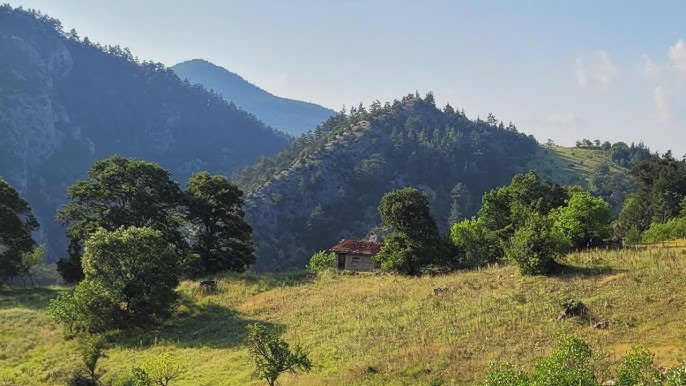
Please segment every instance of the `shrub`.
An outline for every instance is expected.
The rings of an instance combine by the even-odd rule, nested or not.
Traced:
[[[654,355],[646,349],[641,347],[633,347],[625,357],[621,366],[618,372],[618,377],[616,386],[628,386],[641,385],[646,386],[663,384],[658,377],[658,371],[653,362]]]
[[[256,324],[247,326],[248,333],[247,340],[248,348],[255,365],[255,375],[266,380],[269,386],[274,386],[278,377],[284,372],[309,371],[312,366],[310,360],[297,344],[292,351],[287,343],[278,337],[275,332],[268,330],[264,325]]]
[[[134,366],[131,370],[131,382],[132,386],[169,386],[172,382],[180,377],[187,371],[179,359],[168,353],[164,353],[155,357],[149,358],[140,366]]]
[[[578,386],[593,386],[600,385],[595,376],[594,366],[591,361],[592,352],[587,343],[580,339],[575,337],[562,337],[559,341],[559,349],[551,356],[542,358],[537,361],[531,376],[532,384],[537,385]]]
[[[451,228],[450,236],[453,244],[457,250],[459,264],[464,267],[472,267],[479,266],[494,262],[501,258],[503,254],[497,235],[492,231],[487,228],[483,222],[477,219],[468,219],[454,224]]]
[[[307,267],[310,271],[323,271],[328,269],[332,269],[336,267],[336,256],[334,252],[328,253],[322,250],[314,253],[310,259],[309,263]]]
[[[496,363],[492,363],[488,373],[487,372],[486,379],[482,385],[485,386],[527,386],[531,385],[528,375],[522,370],[509,363],[498,365]]]
[[[554,271],[558,266],[555,258],[559,257],[565,250],[568,245],[566,239],[553,224],[552,218],[534,212],[530,212],[524,226],[516,230],[514,234],[511,238],[506,248],[506,256],[517,264],[521,272],[526,275],[548,274]]]

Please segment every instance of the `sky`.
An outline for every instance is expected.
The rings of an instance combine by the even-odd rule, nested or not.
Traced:
[[[198,57],[222,66],[275,95],[317,103],[338,110],[376,101],[387,102],[419,90],[420,94],[433,91],[437,103],[463,109],[468,116],[485,118],[489,113],[544,142],[551,138],[557,144],[569,146],[581,138],[644,143],[661,154],[671,149],[678,158],[686,153],[686,93],[686,1],[602,0],[553,1],[439,0],[411,1],[399,0],[281,0],[128,0],[106,1],[80,0],[9,0],[10,5],[37,9],[61,21],[66,31],[75,28],[81,36],[100,43],[128,47],[136,57],[169,65]]]

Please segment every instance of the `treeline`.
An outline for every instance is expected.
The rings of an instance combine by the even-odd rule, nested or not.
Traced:
[[[451,228],[449,236],[442,236],[431,214],[427,197],[415,188],[406,188],[387,193],[382,199],[379,208],[382,224],[391,231],[386,237],[380,253],[375,257],[381,264],[382,269],[391,270],[406,274],[415,274],[435,270],[448,270],[478,267],[504,260],[515,261],[523,274],[548,274],[556,272],[561,268],[558,258],[572,250],[601,246],[612,239],[611,212],[607,202],[576,186],[563,187],[551,181],[541,179],[534,171],[514,177],[509,185],[492,190],[484,195],[477,216],[457,222]]]
[[[615,233],[618,239],[631,243],[644,242],[653,242],[686,237],[686,164],[685,160],[678,160],[673,157],[670,151],[661,156],[654,156],[649,159],[639,162],[631,171],[635,184],[633,192],[626,200],[615,226]]]

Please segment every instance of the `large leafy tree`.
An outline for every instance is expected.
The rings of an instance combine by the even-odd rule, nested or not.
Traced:
[[[611,224],[612,216],[609,204],[603,198],[592,196],[589,192],[579,189],[571,191],[569,199],[566,206],[560,208],[552,214],[556,224],[568,240],[571,246],[579,249],[591,246],[598,246],[611,237],[612,233]]]
[[[242,199],[243,193],[236,185],[231,183],[223,176],[213,176],[205,172],[195,173],[188,181],[186,193],[188,206],[188,220],[194,229],[192,236],[192,251],[200,256],[204,272],[211,273],[227,270],[242,272],[255,261],[254,248],[252,242],[252,229],[245,219]]]
[[[32,213],[29,204],[18,193],[14,188],[0,177],[0,283],[4,282],[9,278],[17,275],[22,272],[24,261],[24,256],[30,253],[36,247],[36,243],[32,238],[32,232],[37,230],[39,225]]]
[[[430,213],[429,200],[424,194],[414,188],[409,187],[385,193],[380,203],[379,210],[383,225],[390,227],[394,230],[386,239],[381,251],[376,257],[380,262],[383,269],[396,270],[401,273],[414,275],[419,274],[424,266],[434,263],[444,263],[445,253],[442,247],[446,246],[445,241],[440,236],[436,222]]]
[[[177,184],[171,180],[170,173],[154,163],[118,156],[113,156],[93,164],[86,179],[78,181],[68,189],[67,196],[69,203],[58,211],[57,220],[67,227],[67,234],[69,241],[69,258],[58,261],[58,269],[66,282],[76,282],[82,280],[81,258],[85,241],[100,227],[111,232],[121,227],[151,227],[161,232],[166,240],[174,245],[180,254],[186,247],[186,242],[179,229],[182,221],[182,193]]]
[[[514,233],[517,229],[525,224],[531,211],[545,216],[553,209],[563,206],[568,198],[568,194],[563,187],[549,180],[541,179],[533,170],[527,173],[515,175],[509,185],[495,189],[483,196],[481,209],[479,211],[479,218],[488,228],[497,233],[504,244]]]
[[[84,280],[77,285],[73,294],[62,296],[51,304],[50,311],[57,320],[65,323],[75,332],[99,333],[112,329],[125,329],[153,325],[163,321],[170,316],[177,297],[175,290],[179,283],[181,269],[174,246],[167,241],[162,232],[148,227],[123,227],[111,232],[103,229],[98,230],[86,241],[82,260],[84,276]]]

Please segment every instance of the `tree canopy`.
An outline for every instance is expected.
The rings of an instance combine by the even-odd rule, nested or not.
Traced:
[[[151,227],[161,232],[166,240],[176,246],[179,252],[185,248],[185,240],[179,229],[182,222],[182,193],[177,184],[171,180],[170,173],[154,163],[118,156],[112,157],[95,162],[90,169],[86,179],[78,181],[68,189],[67,196],[69,203],[60,209],[57,216],[58,221],[67,226],[67,234],[69,241],[69,258],[58,261],[58,269],[67,282],[77,282],[83,278],[80,261],[85,241],[100,227],[111,232],[121,227]]]
[[[33,214],[27,201],[20,196],[18,192],[3,179],[0,177],[0,283],[4,282],[8,279],[22,273],[25,260],[24,256],[31,253],[36,246],[36,244],[32,237],[32,233],[38,229],[39,225]]]
[[[188,181],[186,193],[188,208],[188,221],[193,228],[192,239],[192,251],[200,256],[204,273],[211,273],[227,270],[242,272],[255,261],[254,248],[252,242],[252,229],[245,219],[242,197],[243,193],[236,185],[231,183],[223,176],[213,176],[206,172],[195,173]]]

